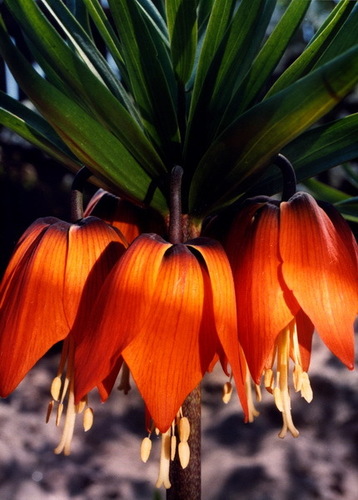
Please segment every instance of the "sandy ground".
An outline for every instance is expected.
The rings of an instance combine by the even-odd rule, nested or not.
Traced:
[[[203,500],[353,500],[358,499],[358,372],[350,372],[332,358],[325,347],[317,340],[311,368],[311,381],[314,392],[313,403],[307,404],[303,399],[294,397],[293,406],[294,420],[301,433],[297,440],[289,436],[282,440],[276,437],[281,425],[280,416],[268,394],[259,406],[262,415],[252,424],[243,424],[241,411],[235,395],[227,406],[221,402],[221,388],[225,380],[219,371],[207,376],[203,386],[203,481],[202,494]],[[60,431],[52,423],[44,424],[44,417],[49,399],[49,384],[57,369],[58,354],[49,354],[30,373],[11,397],[0,402],[0,500],[108,500],[112,499],[143,500],[165,498],[165,490],[156,490],[154,486],[157,476],[159,441],[154,443],[153,451],[148,463],[144,465],[139,459],[139,445],[144,434],[142,402],[135,388],[127,397],[115,392],[104,406],[92,399],[95,415],[94,427],[85,435],[81,428],[77,428],[70,457],[53,455]]]

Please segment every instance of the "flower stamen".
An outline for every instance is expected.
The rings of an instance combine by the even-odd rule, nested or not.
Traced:
[[[64,343],[58,372],[51,385],[51,394],[53,399],[49,404],[46,419],[48,423],[51,413],[57,401],[56,426],[60,425],[62,415],[64,408],[64,402],[67,396],[67,404],[65,420],[61,439],[54,451],[55,455],[63,452],[65,455],[69,455],[71,450],[71,444],[73,436],[76,418],[76,414],[83,413],[83,427],[85,432],[89,430],[93,424],[93,412],[92,408],[88,407],[87,397],[85,397],[77,404],[75,404],[74,389],[74,344],[71,337],[67,337]],[[65,372],[65,377],[62,381],[62,379]]]
[[[289,432],[295,437],[299,436],[299,432],[293,423],[291,412],[291,404],[288,381],[290,357],[291,357],[294,365],[292,372],[293,385],[296,392],[301,392],[302,397],[308,402],[311,402],[313,396],[307,372],[303,371],[298,339],[296,322],[293,320],[288,326],[279,333],[273,355],[271,368],[267,368],[264,373],[264,381],[267,391],[273,394],[274,399],[276,406],[282,414],[283,420],[283,425],[278,437],[283,438]],[[276,359],[276,374],[273,368]]]
[[[178,450],[178,456],[181,467],[184,469],[188,466],[190,459],[190,449],[188,441],[190,436],[190,423],[188,418],[183,415],[182,408],[180,408],[170,427],[166,432],[162,433],[153,425],[154,431],[156,435],[161,434],[161,446],[158,478],[156,484],[157,489],[162,486],[168,489],[171,485],[169,477],[170,463],[175,460],[176,453]],[[150,430],[148,436],[142,440],[140,452],[141,459],[144,463],[148,461],[152,446],[151,435],[153,430]]]

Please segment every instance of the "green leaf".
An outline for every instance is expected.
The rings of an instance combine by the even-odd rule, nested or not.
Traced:
[[[358,157],[358,143],[357,139],[358,131],[358,113],[356,113],[335,121],[314,128],[303,133],[285,147],[282,152],[291,162],[295,170],[298,182],[305,181],[311,177],[315,176],[332,167],[345,163]],[[272,169],[270,168],[249,192],[247,196],[252,196],[260,194],[272,195],[282,190],[282,178],[281,174],[277,168]]]
[[[214,2],[210,15],[202,47],[200,53],[191,103],[191,114],[189,117],[190,120],[197,105],[197,102],[202,91],[203,84],[206,78],[214,57],[220,45],[231,20],[234,9],[235,8],[236,0],[226,0],[223,2]]]
[[[335,206],[341,213],[346,219],[356,223],[358,223],[358,197],[353,197],[346,199],[339,202],[335,203]]]
[[[161,13],[151,0],[138,0],[138,3],[143,10],[147,16],[162,35],[164,35],[163,39],[168,40],[168,33],[167,26]]]
[[[71,13],[62,2],[58,2],[58,0],[41,0],[48,10],[48,11],[58,23],[67,36],[70,44],[72,45],[73,51],[78,53],[82,60],[86,62],[88,67],[93,68],[93,72],[99,76],[117,99],[131,112],[132,116],[137,116],[135,109],[128,95],[120,81],[117,75],[114,74],[106,60],[98,50],[92,39],[82,27]],[[46,73],[49,71],[46,66]],[[55,68],[57,71],[57,64]]]
[[[336,57],[349,49],[353,46],[357,44],[358,40],[357,32],[358,22],[358,3],[350,1],[346,11],[352,10],[347,18],[341,25],[334,38],[331,42],[326,51],[322,55],[314,66],[315,68],[322,65]]]
[[[357,46],[275,95],[252,108],[239,118],[209,149],[196,170],[192,183],[190,210],[194,213],[205,213],[207,209],[219,208],[236,200],[246,188],[248,180],[260,174],[276,154],[286,145],[330,110],[351,90],[358,81],[358,46]]]
[[[174,70],[179,81],[184,86],[191,74],[193,66],[197,43],[197,6],[198,0],[172,0],[166,2],[167,23],[168,25],[171,53]]]
[[[262,0],[242,0],[237,9],[233,14],[234,3],[228,1],[223,4],[219,2],[214,3],[212,14],[210,18],[200,57],[190,106],[187,138],[185,146],[185,163],[186,169],[194,169],[202,155],[215,138],[225,127],[223,116],[239,86],[260,46],[272,14],[275,4],[275,0],[267,0],[263,4]]]
[[[111,24],[105,14],[99,0],[83,0],[93,21],[97,28],[105,43],[107,48],[114,60],[116,64],[121,71],[125,71],[124,63],[120,48],[121,46],[120,42]]]
[[[48,123],[37,113],[31,110],[16,100],[4,93],[0,91],[0,124],[12,130],[31,143],[75,171],[79,170],[82,166]]]
[[[346,193],[338,189],[328,185],[315,179],[308,179],[304,184],[307,189],[312,195],[321,200],[335,205],[335,206],[345,218],[354,222],[358,222],[358,197],[352,197]]]
[[[306,1],[298,0],[292,0],[289,5],[253,62],[245,79],[230,104],[231,108],[238,114],[249,106],[272,74],[276,66],[280,60],[292,37],[297,30],[310,4],[310,0]]]
[[[354,222],[358,222],[358,197],[352,197],[349,195],[338,189],[321,182],[316,179],[309,179],[304,182],[305,186],[312,195],[321,200],[335,205],[335,206],[345,218]]]
[[[354,27],[350,31],[346,31],[345,24],[348,15],[351,11],[355,3],[348,0],[344,0],[339,2],[330,14],[324,24],[313,39],[299,57],[294,61],[269,90],[265,97],[267,98],[282,90],[302,77],[308,74],[325,53],[328,47],[330,47],[334,41],[338,31],[343,28],[346,32],[347,39],[351,40],[354,36],[356,44],[356,31]],[[350,42],[348,49],[352,44]],[[339,51],[336,55],[340,55]]]
[[[81,107],[40,76],[10,41],[1,22],[0,27],[0,51],[14,75],[26,93],[30,96],[41,113],[71,150],[95,175],[118,188],[125,195],[138,201],[144,202],[163,213],[167,212],[166,200],[158,187],[158,183],[144,171],[142,167],[123,144],[108,129],[104,127]]]
[[[130,82],[131,90],[134,96],[147,130],[169,167],[173,164],[180,162],[179,151],[179,132],[174,102],[176,102],[176,83],[168,51],[158,33],[151,24],[147,22],[136,0],[110,0],[109,2],[115,23],[123,45],[123,54]]]
[[[305,187],[309,190],[312,195],[321,200],[333,204],[344,201],[350,199],[350,196],[338,189],[328,185],[316,179],[312,178],[308,179],[304,182]]]
[[[306,132],[286,146],[282,151],[284,155],[288,157],[293,164],[299,181],[303,180],[316,175],[324,170],[351,160],[358,157],[358,112],[346,117],[313,129]]]
[[[166,171],[159,157],[137,123],[127,110],[109,90],[87,59],[82,59],[79,54],[70,48],[46,19],[32,0],[19,0],[15,3],[6,0],[9,6],[38,52],[47,60],[47,64],[56,69],[57,76],[65,82],[65,88],[70,87],[77,94],[76,102],[84,107],[85,111],[115,135],[138,161],[148,173],[154,176]],[[23,88],[27,83],[20,73],[18,79]],[[15,60],[16,56],[13,52],[12,63],[17,65]],[[63,86],[58,87],[63,94]],[[69,96],[73,101],[73,92]],[[33,97],[28,93],[30,100]],[[3,59],[7,60],[6,54]]]

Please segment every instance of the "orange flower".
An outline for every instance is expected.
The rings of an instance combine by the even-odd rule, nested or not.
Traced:
[[[76,351],[75,360],[75,392],[77,401],[112,373],[116,363],[123,356],[142,395],[151,416],[159,430],[165,433],[172,424],[184,399],[196,386],[222,352],[230,363],[244,409],[247,414],[246,396],[244,389],[245,366],[237,339],[234,289],[231,271],[225,252],[219,243],[205,238],[190,241],[185,244],[171,244],[154,234],[143,234],[134,241],[108,276],[100,292],[91,320],[92,325]],[[102,388],[102,399],[107,399],[111,386]]]
[[[232,264],[236,291],[239,339],[243,347],[253,379],[257,384],[264,373],[266,387],[274,394],[276,402],[284,417],[284,426],[280,435],[289,430],[295,435],[299,435],[291,420],[287,373],[290,357],[294,363],[294,386],[308,401],[312,399],[307,372],[309,366],[312,334],[315,327],[328,348],[352,370],[354,361],[354,347],[353,324],[357,312],[358,292],[357,245],[345,221],[333,208],[319,206],[309,194],[297,193],[286,202],[279,203],[272,200],[257,199],[249,202],[236,219],[231,230],[227,245],[230,260]],[[273,370],[276,358],[276,382]]]
[[[162,219],[154,212],[148,209],[143,209],[100,188],[90,200],[84,212],[84,216],[92,215],[100,218],[120,230],[128,243],[132,243],[136,237],[145,232],[164,232],[164,227]]]
[[[53,345],[66,337],[74,325],[79,325],[86,317],[99,288],[108,272],[124,250],[124,242],[118,231],[94,217],[88,217],[75,224],[70,224],[55,218],[48,217],[35,221],[27,230],[19,241],[0,286],[0,395],[5,398],[15,388],[30,369],[46,352]]]

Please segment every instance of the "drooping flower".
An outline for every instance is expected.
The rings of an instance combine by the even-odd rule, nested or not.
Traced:
[[[132,243],[136,237],[145,232],[153,232],[162,233],[164,230],[164,224],[162,219],[154,212],[148,209],[144,209],[135,205],[124,199],[118,197],[100,188],[89,201],[84,213],[84,217],[91,215],[98,217],[118,229],[128,243]]]
[[[130,370],[156,427],[163,433],[169,429],[185,398],[197,385],[219,356],[224,364],[228,361],[231,367],[245,412],[247,413],[246,397],[244,388],[245,366],[237,339],[234,289],[231,271],[225,252],[219,243],[205,238],[194,239],[184,244],[171,244],[154,234],[143,234],[134,241],[108,276],[101,290],[93,311],[89,330],[76,350],[75,363],[75,391],[77,401],[112,373],[116,362],[122,356]],[[112,386],[102,386],[102,400],[106,399]]]
[[[265,375],[265,385],[274,394],[276,404],[283,413],[284,425],[280,435],[284,435],[288,429],[294,435],[299,435],[291,419],[288,383],[288,373],[290,357],[294,364],[293,380],[295,389],[310,402],[312,396],[307,373],[309,367],[312,335],[315,328],[327,347],[351,370],[354,362],[354,343],[353,324],[358,308],[357,244],[344,219],[332,208],[321,206],[307,193],[296,193],[287,202],[259,199],[250,201],[237,217],[231,229],[227,244],[228,254],[232,265],[236,292],[239,338],[244,350],[248,365],[255,382],[259,384],[261,376]]]
[[[68,389],[71,393],[73,373],[73,330],[77,335],[79,340],[85,333],[83,326],[100,287],[109,271],[124,251],[127,245],[119,232],[96,217],[88,217],[72,224],[51,217],[35,220],[19,241],[0,286],[0,396],[5,397],[11,393],[31,368],[55,343],[66,338],[65,345],[58,375],[54,381],[52,390],[55,399],[59,399],[61,406]],[[67,374],[63,386],[60,380],[67,362]]]

